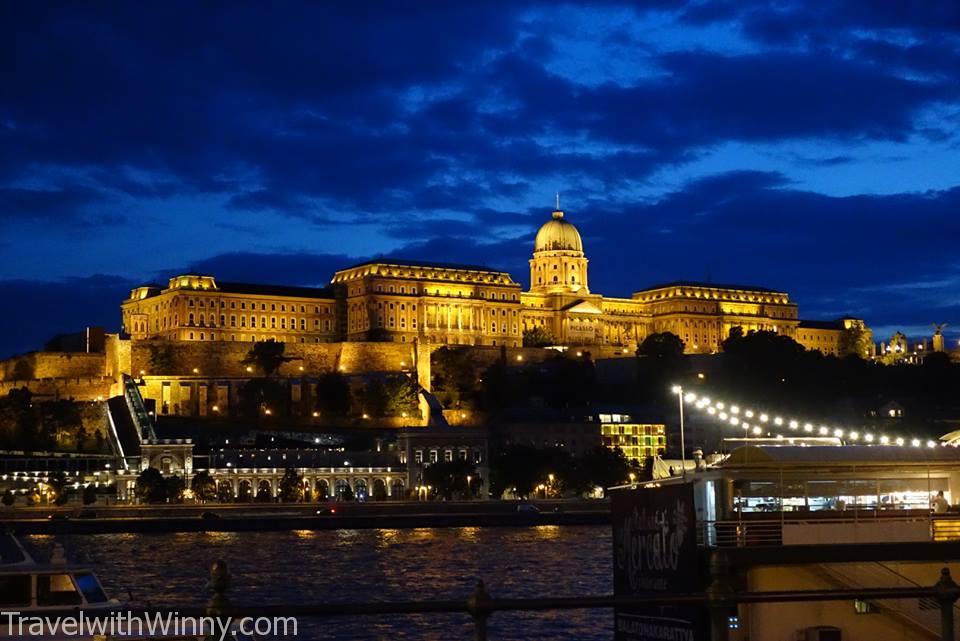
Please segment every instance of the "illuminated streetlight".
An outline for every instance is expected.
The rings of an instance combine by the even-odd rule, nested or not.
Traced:
[[[685,446],[684,423],[683,400],[684,399],[682,386],[676,385],[672,387],[673,393],[677,394],[678,399],[680,426],[681,450],[682,473],[682,477],[685,481],[686,474],[685,457]]]

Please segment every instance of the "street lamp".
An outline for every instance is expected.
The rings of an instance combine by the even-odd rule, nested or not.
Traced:
[[[467,484],[467,499],[469,500],[471,497],[472,492],[471,491],[471,482],[472,478],[471,474],[466,476]]]
[[[682,476],[685,480],[686,473],[685,458],[685,446],[684,423],[683,405],[684,401],[683,388],[679,385],[672,386],[672,392],[677,395],[678,399],[679,409],[680,431],[681,445]]]

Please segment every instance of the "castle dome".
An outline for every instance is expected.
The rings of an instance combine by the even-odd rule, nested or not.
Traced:
[[[583,252],[581,237],[576,227],[564,219],[564,211],[557,210],[552,213],[552,219],[543,224],[536,235],[534,252],[564,250],[570,251]]]

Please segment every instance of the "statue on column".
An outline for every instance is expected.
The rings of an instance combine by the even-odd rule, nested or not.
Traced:
[[[945,322],[940,324],[932,324],[935,331],[932,340],[933,352],[945,352],[945,346],[944,338],[942,331],[947,325]]]

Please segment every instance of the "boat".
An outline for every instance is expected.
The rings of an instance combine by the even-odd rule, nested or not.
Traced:
[[[206,633],[197,633],[196,626],[175,628],[158,623],[165,613],[144,614],[144,609],[109,597],[92,568],[68,562],[62,545],[56,543],[48,563],[39,563],[34,560],[17,538],[10,534],[0,535],[0,639],[19,641],[42,639],[48,641],[100,641],[107,638],[127,641],[194,640],[209,638]],[[226,630],[219,630],[215,637],[254,641],[253,636],[244,635],[232,620]],[[142,616],[143,625],[131,625],[130,620],[138,618],[135,612]],[[152,628],[146,619],[158,621]]]
[[[37,563],[14,535],[0,536],[0,607],[5,612],[15,611],[45,615],[74,612],[79,609],[94,611],[116,609],[121,605],[118,600],[109,598],[94,571],[86,566],[68,564],[63,548],[59,543],[55,545],[49,562],[45,564]]]

